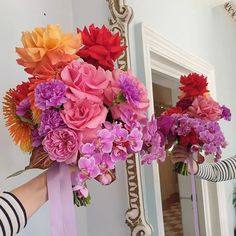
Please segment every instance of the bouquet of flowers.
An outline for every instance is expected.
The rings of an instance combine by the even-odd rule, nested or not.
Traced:
[[[99,28],[92,25],[82,30],[78,29],[76,34],[64,33],[58,25],[49,25],[45,27],[37,27],[31,32],[24,32],[22,36],[22,47],[16,48],[19,57],[18,64],[23,66],[30,77],[27,82],[23,82],[7,92],[3,104],[3,111],[8,129],[14,141],[22,150],[31,154],[30,163],[25,169],[37,168],[46,169],[56,165],[74,166],[71,185],[74,193],[74,203],[79,206],[88,204],[90,198],[86,184],[87,180],[95,179],[105,186],[115,180],[115,166],[118,161],[125,161],[129,155],[139,153],[143,164],[155,159],[165,160],[165,151],[162,137],[152,120],[148,122],[146,115],[149,104],[145,87],[130,71],[123,71],[113,67],[116,60],[127,47],[121,45],[121,39],[118,33],[113,35],[105,26]]]
[[[207,78],[202,75],[192,73],[186,76],[181,76],[180,81],[181,85],[180,90],[182,93],[175,107],[170,108],[157,119],[158,130],[160,130],[169,143],[178,143],[186,147],[192,152],[202,152],[206,155],[214,155],[216,162],[221,158],[221,149],[226,147],[227,143],[219,125],[219,120],[222,118],[229,121],[231,120],[231,114],[229,109],[225,106],[221,106],[211,97],[207,88]],[[187,167],[187,163],[180,163],[175,164],[175,169],[179,174],[188,175]],[[203,155],[198,155],[198,161],[203,162],[204,160]]]

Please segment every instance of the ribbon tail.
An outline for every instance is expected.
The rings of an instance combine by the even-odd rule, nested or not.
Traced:
[[[51,232],[51,236],[64,236],[63,221],[62,217],[63,213],[62,211],[61,196],[60,197],[61,189],[59,175],[59,164],[55,163],[48,169],[47,180],[48,189],[49,207],[50,218]]]
[[[62,206],[63,210],[63,222],[64,226],[65,236],[75,236],[77,235],[76,230],[76,219],[74,206],[73,199],[73,193],[72,188],[71,175],[68,167],[66,164],[62,163],[59,168],[60,169],[60,173],[64,175],[62,176],[61,189]]]
[[[63,163],[60,164],[56,163],[50,167],[48,171],[47,181],[48,187],[49,206],[50,216],[51,232],[51,236],[76,236],[76,226],[75,213],[73,203],[73,199],[71,177],[70,172],[67,165]]]
[[[196,188],[195,177],[193,173],[193,154],[190,154],[189,160],[188,160],[190,167],[191,175],[191,179],[192,195],[193,199],[192,200],[193,210],[194,220],[194,224],[195,236],[200,236],[199,225],[199,218],[197,202],[197,197]]]

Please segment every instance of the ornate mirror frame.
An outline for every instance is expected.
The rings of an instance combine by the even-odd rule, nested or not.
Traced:
[[[144,212],[144,205],[142,193],[141,172],[140,163],[139,159],[134,156],[130,156],[126,162],[127,183],[128,189],[128,194],[129,208],[126,212],[126,223],[130,228],[131,232],[131,236],[152,236],[152,231],[151,226],[147,222]],[[115,33],[119,32],[122,39],[122,44],[128,46],[129,46],[129,26],[130,21],[132,20],[133,14],[132,8],[125,4],[125,0],[106,0],[109,6],[111,16],[109,18],[109,23],[111,31]],[[129,47],[128,47],[120,57],[117,61],[118,68],[125,70],[130,69],[130,56]]]

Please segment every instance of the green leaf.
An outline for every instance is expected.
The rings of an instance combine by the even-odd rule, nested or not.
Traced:
[[[186,176],[188,175],[188,168],[187,164],[182,162],[179,162],[175,164],[174,171],[175,171],[180,174]]]
[[[21,170],[14,173],[10,175],[5,179],[7,179],[18,176],[19,175],[25,172],[27,170],[25,169],[23,170]]]
[[[126,102],[126,99],[123,93],[121,91],[116,97],[114,101],[113,100],[113,105],[116,105]]]
[[[81,198],[75,193],[77,192],[73,192],[74,203],[77,207],[86,206],[90,204],[91,202],[91,198],[89,194],[87,198],[81,197]]]
[[[29,123],[31,125],[33,125],[33,121],[22,116],[18,116],[18,117],[22,122]]]

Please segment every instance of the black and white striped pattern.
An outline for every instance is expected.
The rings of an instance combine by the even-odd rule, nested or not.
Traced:
[[[22,204],[21,203],[12,193],[5,192],[0,195],[0,235],[3,236],[11,236],[15,235],[23,228],[24,228],[27,222],[27,219],[25,210]]]
[[[208,163],[199,165],[199,168],[196,174],[196,176],[197,176],[203,179],[214,182],[226,181],[227,180],[236,179],[236,156],[230,158],[228,158],[221,161],[217,163]]]

